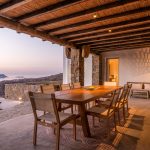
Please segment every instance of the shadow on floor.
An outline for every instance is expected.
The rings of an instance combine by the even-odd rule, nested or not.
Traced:
[[[123,137],[118,146],[117,150],[136,150],[137,143],[139,139],[139,138],[134,137],[129,135],[123,135]]]
[[[145,117],[144,116],[134,115],[132,118],[131,122],[128,128],[129,128],[142,131],[143,130],[144,120]]]

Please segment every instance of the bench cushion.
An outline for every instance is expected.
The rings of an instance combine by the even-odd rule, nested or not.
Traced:
[[[144,84],[144,89],[146,90],[150,90],[150,84]]]
[[[139,90],[142,89],[142,84],[138,83],[140,84],[134,84],[133,82],[132,87],[132,89],[136,90],[135,89]]]

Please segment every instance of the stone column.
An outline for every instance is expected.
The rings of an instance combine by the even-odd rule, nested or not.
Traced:
[[[83,84],[84,86],[84,58],[82,58],[81,54],[81,50],[79,49],[72,49],[71,52],[71,80],[72,84],[74,82],[80,82],[82,86]]]
[[[99,85],[100,81],[100,56],[95,54],[92,54],[92,85]]]

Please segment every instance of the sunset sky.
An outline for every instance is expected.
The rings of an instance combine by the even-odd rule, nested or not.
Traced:
[[[9,76],[43,76],[50,75],[62,72],[63,70],[63,47],[60,46],[46,41],[44,42],[40,39],[36,38],[32,38],[28,35],[22,33],[20,34],[16,33],[16,31],[4,28],[0,29],[0,73],[3,73]]]

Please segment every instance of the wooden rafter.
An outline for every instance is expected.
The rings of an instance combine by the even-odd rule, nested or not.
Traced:
[[[125,4],[134,3],[132,2],[136,2],[139,0],[127,0],[129,1],[114,2],[107,4],[99,6],[85,10],[71,14],[61,17],[60,17],[46,21],[45,21],[32,25],[32,27],[39,27],[54,23],[60,22],[61,21],[65,21],[71,19],[73,19],[77,17],[81,17],[85,15],[94,13],[98,11],[101,11],[109,9],[120,6]]]
[[[125,33],[131,31],[137,31],[143,29],[150,28],[150,19],[149,22],[145,24],[136,25],[122,28],[112,30],[112,32],[110,33],[107,31],[103,31],[95,33],[91,33],[86,35],[79,36],[74,38],[68,38],[65,40],[71,41],[69,42],[74,42],[82,40],[89,39],[96,37],[101,37],[107,35],[112,35],[110,36],[117,35],[119,33]]]
[[[0,6],[0,14],[8,11],[20,6],[29,2],[33,0],[12,0],[8,2],[3,4],[3,5]]]
[[[31,36],[40,38],[47,41],[51,41],[50,42],[62,45],[66,45],[67,47],[67,45],[71,47],[76,47],[73,44],[69,43],[66,42],[66,41],[56,38],[58,37],[52,36],[51,36],[47,34],[41,32],[28,27],[13,21],[11,21],[8,19],[0,16],[0,24],[1,26],[9,28],[15,30],[20,33],[25,33],[31,35]]]
[[[121,33],[113,36],[109,35],[101,37],[92,38],[89,40],[81,40],[77,42],[74,42],[79,45],[80,43],[80,45],[92,43],[91,42],[101,41],[106,40],[111,40],[115,38],[115,40],[121,39],[122,38],[126,38],[138,35],[147,34],[145,33],[150,34],[150,28],[148,29],[143,29],[139,31],[131,31],[127,33]]]
[[[90,49],[94,48],[92,49],[97,48],[109,48],[117,46],[124,46],[132,44],[132,45],[137,44],[141,44],[146,42],[150,42],[150,39],[141,39],[143,40],[138,40],[130,42],[128,41],[121,43],[119,43],[107,45],[100,46],[100,45],[90,47],[92,48]]]
[[[89,45],[92,47],[93,46],[103,46],[107,45],[118,44],[128,42],[132,42],[140,40],[145,40],[150,39],[150,33],[149,35],[145,35],[142,37],[143,36],[138,36],[127,38],[129,39],[124,38],[116,41],[109,41],[109,40],[104,42],[100,42],[99,40],[99,42],[95,42]]]
[[[93,48],[90,50],[95,51],[93,50],[98,51],[102,51],[113,50],[117,49],[115,50],[119,49],[123,49],[136,48],[139,46],[141,47],[144,46],[150,46],[150,43],[148,42],[145,42],[141,43],[132,45],[134,44],[123,45],[125,46],[117,46],[105,48]]]
[[[79,35],[83,35],[81,34],[85,35],[89,33],[95,33],[99,31],[102,31],[117,28],[124,28],[122,27],[126,26],[124,27],[136,24],[143,22],[143,23],[148,21],[150,20],[150,16],[146,16],[146,17],[136,19],[123,21],[121,22],[111,24],[107,25],[100,26],[86,29],[74,31],[61,34],[57,34],[57,37],[61,38],[76,37]]]
[[[66,0],[64,1],[60,1],[60,2],[46,7],[38,10],[36,10],[33,12],[27,13],[21,16],[14,18],[15,20],[19,21],[33,17],[37,17],[36,16],[52,12],[53,11],[55,11],[59,9],[64,8],[71,5],[84,1],[86,0]]]
[[[132,47],[134,46],[131,46],[119,48],[115,47],[117,48],[104,49],[100,49],[90,50],[94,53],[99,53],[99,54],[103,52],[116,51],[130,50],[135,49],[141,48],[145,48],[150,47],[150,44],[142,44],[144,45],[139,45]]]
[[[143,12],[146,12],[150,10],[150,7],[143,7],[145,8],[140,8],[133,10],[128,11],[120,13],[114,14],[107,16],[95,19],[88,20],[77,23],[67,25],[63,26],[48,30],[48,29],[44,31],[46,31],[50,33],[56,32],[57,31],[64,30],[72,28],[81,26],[85,25],[86,26],[88,24],[99,22],[105,21],[111,19],[115,19],[119,17],[123,17],[128,15],[132,15]]]
[[[132,35],[134,36],[124,37],[117,38],[107,39],[109,40],[105,39],[98,40],[100,39],[98,39],[94,41],[90,41],[86,43],[89,45],[93,45],[102,44],[108,44],[116,42],[123,42],[127,40],[127,39],[130,40],[134,40],[135,39],[136,41],[136,38],[140,38],[149,37],[150,35],[150,33],[139,33],[141,34]],[[82,43],[77,46],[84,45]]]

